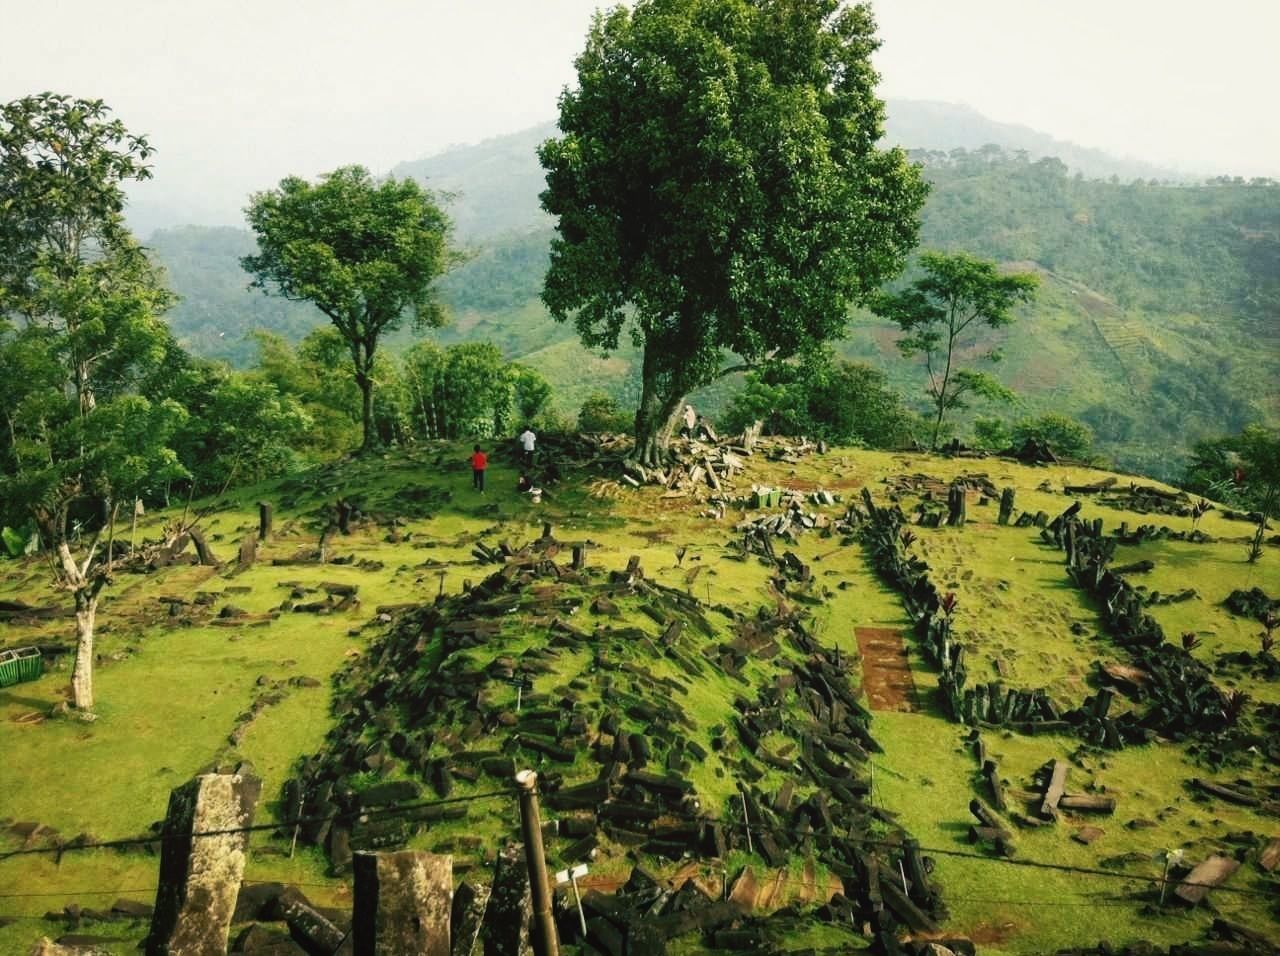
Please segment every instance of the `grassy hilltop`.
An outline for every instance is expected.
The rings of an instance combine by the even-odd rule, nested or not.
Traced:
[[[218,500],[195,503],[222,567],[179,564],[147,574],[121,574],[106,593],[100,617],[97,721],[48,716],[69,678],[68,658],[38,681],[0,690],[5,761],[0,800],[0,851],[84,834],[99,840],[140,834],[163,815],[169,791],[204,768],[250,762],[265,782],[257,821],[279,819],[278,800],[301,755],[323,753],[362,690],[373,695],[381,651],[394,646],[405,605],[432,605],[442,593],[443,627],[406,666],[426,682],[448,644],[448,615],[470,607],[460,593],[504,566],[477,556],[508,541],[515,549],[540,538],[546,521],[565,548],[548,559],[567,564],[569,542],[588,542],[586,578],[553,586],[536,580],[486,644],[456,652],[480,665],[552,646],[559,655],[534,679],[533,702],[574,687],[593,737],[602,704],[597,651],[572,634],[607,625],[610,651],[625,663],[653,646],[647,677],[614,670],[614,684],[642,697],[650,679],[686,688],[669,696],[682,716],[681,733],[706,753],[667,756],[693,782],[704,813],[731,826],[744,765],[762,774],[754,786],[769,795],[787,778],[786,760],[759,762],[760,753],[786,754],[796,738],[790,719],[751,752],[733,732],[736,701],[806,657],[783,639],[773,656],[749,655],[738,680],[708,662],[745,622],[793,612],[803,633],[839,655],[882,750],[854,774],[871,780],[867,803],[936,853],[932,876],[950,913],[943,930],[973,938],[983,953],[1040,953],[1067,946],[1146,939],[1161,944],[1203,939],[1216,913],[1280,940],[1275,878],[1259,868],[1256,850],[1280,831],[1274,798],[1277,776],[1266,755],[1189,738],[1102,750],[1071,733],[981,729],[987,755],[999,765],[1015,859],[1159,877],[1158,851],[1183,847],[1191,864],[1218,852],[1244,861],[1229,883],[1196,909],[1156,906],[1152,882],[1012,865],[984,844],[969,844],[970,800],[990,797],[964,728],[946,715],[937,681],[898,593],[872,569],[865,544],[839,527],[865,488],[878,506],[897,502],[908,515],[924,495],[943,499],[953,478],[983,475],[998,489],[1014,488],[1018,512],[1058,514],[1079,499],[1085,518],[1191,532],[1191,517],[1145,514],[1063,491],[1108,477],[1093,469],[838,449],[779,462],[754,455],[730,494],[748,494],[751,483],[794,489],[818,526],[773,545],[812,572],[806,584],[741,549],[737,523],[770,511],[731,506],[717,519],[703,487],[679,497],[650,486],[632,490],[590,469],[568,474],[538,506],[514,492],[515,471],[499,461],[483,498],[471,491],[462,447],[440,445],[325,466]],[[971,681],[1041,689],[1065,712],[1098,691],[1098,664],[1129,663],[1094,602],[1070,582],[1061,551],[1035,528],[997,525],[998,501],[970,493],[964,527],[915,528],[910,550],[957,599],[952,631],[965,647]],[[1230,591],[1255,587],[1280,595],[1280,551],[1273,541],[1257,564],[1245,562],[1249,526],[1215,509],[1197,525],[1209,542],[1165,537],[1119,546],[1114,564],[1155,563],[1131,582],[1166,596],[1194,587],[1195,597],[1147,607],[1172,642],[1193,631],[1193,657],[1213,668],[1218,686],[1248,694],[1243,726],[1258,729],[1280,700],[1280,681],[1220,656],[1258,650],[1261,625],[1222,606]],[[37,938],[66,931],[38,917],[72,903],[103,909],[119,897],[151,902],[158,857],[141,851],[93,850],[0,859],[0,887],[32,896],[0,897],[0,952],[24,952]],[[693,868],[602,836],[592,879],[615,886],[637,858],[656,872],[717,880],[750,866],[760,882],[779,881],[765,908],[827,895],[839,883],[811,845],[801,842],[779,863],[731,842],[724,863]],[[318,847],[255,833],[246,879],[298,883],[319,904],[350,907],[349,885]],[[487,878],[486,856],[515,831],[516,817],[505,801],[476,802],[465,819],[429,822],[409,845],[450,849],[467,878]],[[662,655],[664,628],[631,598],[619,598],[617,618],[587,607],[634,555],[649,587],[690,596],[707,628],[687,627]],[[1037,771],[1055,758],[1071,765],[1067,792],[1114,796],[1118,808],[1105,817],[1063,811],[1055,824],[1023,829],[1010,821],[1038,802]],[[0,564],[0,601],[51,604],[47,567],[32,559]],[[272,563],[307,556],[319,542],[322,508],[340,497],[357,502],[366,518],[334,541],[326,562]],[[6,622],[0,646],[66,642],[71,622],[58,618]],[[237,543],[256,526],[258,499],[276,503],[275,533],[249,569],[236,570]],[[862,949],[864,938],[808,921],[788,947]],[[596,773],[582,752],[564,763],[522,746],[512,756],[576,783]],[[1192,777],[1232,786],[1243,777],[1265,798],[1241,807],[1191,789]],[[114,939],[113,951],[132,952],[146,923],[86,923],[77,931]],[[513,708],[516,688],[494,683],[481,692],[495,713]],[[137,535],[155,539],[173,512],[143,518]],[[456,795],[492,790],[495,779],[455,779]],[[500,726],[466,746],[493,747],[511,736]],[[386,730],[414,703],[391,694]],[[1112,713],[1146,708],[1117,695]],[[809,500],[820,488],[840,498],[832,505]],[[426,784],[405,763],[391,773]],[[431,760],[449,753],[438,733]],[[555,641],[559,615],[572,630]],[[555,863],[568,844],[548,844]],[[694,936],[676,947],[700,951]]]

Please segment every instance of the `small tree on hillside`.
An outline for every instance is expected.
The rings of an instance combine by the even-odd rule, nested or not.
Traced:
[[[635,419],[636,456],[647,464],[664,457],[680,402],[688,392],[725,374],[723,352],[735,353],[750,364],[768,357],[784,358],[842,333],[849,308],[899,271],[916,238],[926,185],[900,149],[877,150],[885,119],[870,58],[878,43],[868,6],[843,6],[836,0],[642,0],[595,16],[577,66],[578,87],[562,94],[558,127],[564,134],[543,144],[538,154],[548,176],[542,204],[558,221],[542,298],[557,321],[573,319],[585,346],[615,350],[625,329],[642,352],[642,395]]]
[[[616,398],[604,392],[594,392],[585,399],[580,407],[577,418],[577,426],[581,431],[590,433],[613,432],[624,432],[631,424],[630,416],[623,412]]]
[[[512,382],[514,407],[519,416],[520,424],[528,426],[543,412],[551,398],[552,387],[538,371],[529,367],[513,363],[509,368],[508,374]]]
[[[805,435],[838,444],[857,444],[880,448],[895,448],[910,443],[917,417],[904,408],[899,394],[888,386],[885,373],[867,364],[838,360],[826,349],[805,356],[803,361],[767,364],[758,371],[747,374],[743,390],[734,396],[723,418],[726,431],[736,432],[759,420],[768,434]]]
[[[1249,552],[1249,562],[1256,562],[1263,555],[1263,543],[1268,519],[1280,513],[1280,432],[1260,426],[1249,426],[1241,433],[1238,443],[1240,457],[1243,463],[1243,482],[1248,485],[1251,499],[1256,503],[1259,514],[1258,525]]]
[[[898,324],[905,333],[897,345],[905,356],[923,355],[929,381],[927,390],[936,411],[931,446],[936,449],[946,412],[967,406],[967,398],[973,395],[1003,401],[1012,400],[1012,393],[989,373],[957,366],[962,353],[972,346],[979,327],[999,328],[1013,322],[1013,306],[1032,300],[1039,278],[1031,273],[1000,274],[995,263],[962,253],[924,252],[919,261],[925,274],[901,292],[876,296],[871,303],[871,311]],[[993,351],[987,357],[996,361],[999,354]]]
[[[1280,431],[1258,425],[1245,427],[1240,434],[1200,441],[1195,445],[1192,458],[1181,481],[1185,488],[1239,508],[1254,510],[1259,514],[1259,522],[1248,552],[1249,562],[1256,562],[1263,554],[1263,544],[1268,520],[1280,514]]]
[[[123,181],[148,178],[146,139],[129,133],[103,103],[44,93],[0,106],[0,310],[17,321],[0,324],[0,353],[9,442],[0,473],[0,510],[25,513],[37,525],[56,587],[70,593],[74,602],[77,645],[72,681],[73,703],[84,712],[93,707],[93,645],[98,599],[111,576],[113,520],[119,505],[183,472],[168,441],[184,415],[181,407],[170,401],[151,402],[137,393],[137,385],[165,357],[173,343],[159,314],[173,301],[158,271],[132,239],[123,221]],[[104,534],[109,538],[105,554],[99,545]]]
[[[1035,439],[1048,445],[1059,457],[1083,461],[1088,460],[1092,452],[1093,432],[1088,426],[1070,417],[1050,413],[1038,417],[1019,420],[1012,426],[1012,445],[1021,446],[1029,439]]]
[[[248,222],[258,238],[259,253],[242,259],[242,266],[254,276],[253,286],[265,290],[273,288],[289,299],[310,301],[331,320],[349,350],[362,400],[363,452],[377,444],[373,405],[376,353],[382,334],[396,329],[409,311],[422,326],[439,326],[444,314],[435,297],[435,282],[458,258],[449,245],[450,222],[430,192],[412,180],[375,181],[362,166],[342,167],[313,184],[297,177],[287,177],[275,190],[254,194],[247,210]]]

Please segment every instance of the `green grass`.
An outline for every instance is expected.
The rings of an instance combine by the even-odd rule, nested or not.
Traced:
[[[149,576],[122,575],[104,599],[99,621],[98,720],[16,721],[25,714],[46,713],[65,691],[67,669],[0,693],[0,738],[6,757],[0,785],[0,819],[40,821],[68,838],[84,831],[100,838],[133,835],[162,817],[170,790],[213,763],[248,759],[265,781],[258,820],[272,820],[279,788],[299,754],[317,751],[331,725],[329,679],[381,629],[363,628],[379,605],[431,601],[442,585],[449,593],[490,573],[470,556],[473,541],[524,543],[549,519],[562,540],[591,540],[590,564],[613,569],[637,554],[648,577],[748,613],[774,603],[767,585],[773,571],[755,559],[731,560],[733,510],[722,523],[701,517],[695,499],[663,499],[653,490],[597,498],[586,483],[561,485],[540,507],[514,496],[514,472],[500,463],[491,470],[489,495],[471,493],[461,448],[427,449],[318,469],[289,482],[242,489],[220,504],[205,522],[219,556],[233,559],[239,538],[256,526],[255,500],[294,501],[277,509],[277,534],[246,573],[181,566]],[[977,680],[995,680],[994,658],[1010,661],[1014,686],[1043,686],[1071,706],[1093,691],[1088,679],[1094,660],[1125,659],[1103,632],[1097,611],[1070,586],[1058,555],[1033,529],[996,528],[993,505],[971,508],[967,528],[922,531],[916,548],[961,600],[956,622]],[[1072,790],[1094,785],[1120,794],[1120,811],[1100,823],[1107,833],[1090,848],[1069,840],[1077,820],[1018,835],[1018,858],[1090,866],[1101,858],[1181,846],[1196,860],[1232,831],[1276,832],[1275,822],[1239,808],[1198,803],[1184,787],[1188,777],[1207,774],[1177,745],[1154,745],[1111,754],[1084,753],[1074,739],[987,734],[987,744],[1013,794],[1030,788],[1034,769],[1053,757],[1073,759]],[[939,855],[936,874],[952,912],[947,931],[973,934],[985,952],[1027,953],[1104,939],[1174,942],[1199,936],[1209,913],[1146,915],[1128,894],[1142,885]],[[960,727],[941,719],[930,696],[937,680],[907,635],[922,711],[875,714],[873,732],[886,751],[876,758],[876,801],[894,812],[925,846],[967,851],[968,801],[983,791]],[[1255,566],[1243,561],[1246,527],[1211,512],[1200,525],[1219,543],[1158,542],[1119,550],[1118,563],[1151,558],[1157,569],[1134,581],[1165,593],[1194,585],[1200,599],[1152,609],[1172,640],[1191,629],[1204,641],[1195,654],[1208,663],[1225,650],[1256,650],[1258,624],[1232,617],[1220,604],[1231,588],[1255,586],[1280,594],[1280,554],[1272,547]],[[974,471],[1017,489],[1018,508],[1059,513],[1068,503],[1061,486],[1098,480],[1101,471],[839,450],[795,465],[752,462],[749,481],[834,490],[852,501],[865,484],[883,502],[887,476],[923,472],[943,480]],[[156,859],[141,853],[91,852],[0,860],[0,884],[52,895],[6,900],[0,915],[36,916],[70,902],[109,904],[82,891],[101,888],[147,901],[156,878]],[[794,547],[828,597],[813,613],[819,639],[856,658],[856,626],[904,627],[899,598],[870,571],[861,548],[811,531]],[[396,529],[408,539],[391,544],[385,520],[336,541],[332,553],[383,563],[377,572],[346,565],[270,565],[317,545],[320,505],[342,494],[358,497],[371,515],[392,516],[398,490],[426,485],[450,492],[453,499]],[[247,877],[305,882],[309,896],[335,905],[350,902],[346,883],[329,878],[321,855],[264,834],[255,835]],[[215,627],[208,618],[228,602],[258,616],[280,606],[294,582],[306,591],[326,581],[359,584],[360,607],[337,615],[284,614],[266,626]],[[495,803],[419,834],[415,846],[454,848],[456,862],[477,874],[482,854],[513,829],[510,807]],[[709,747],[711,726],[729,721],[733,697],[749,689],[726,677],[708,677],[687,697],[676,697]],[[262,710],[234,752],[225,738],[259,691],[258,677],[278,680],[303,675],[323,680],[322,688],[293,688],[282,703]],[[47,568],[29,561],[0,563],[0,598],[50,603]],[[706,807],[726,810],[737,787],[723,755],[714,753],[689,773]],[[215,604],[189,626],[174,624],[158,596],[215,592]],[[0,952],[22,951],[58,925],[23,920],[0,929]],[[1214,905],[1251,925],[1277,930],[1272,916],[1254,900],[1223,893]],[[70,620],[60,619],[5,635],[5,644],[70,639]],[[538,679],[535,691],[553,691],[583,667],[586,653],[564,651],[553,672]],[[1280,701],[1277,686],[1241,674],[1229,678],[1256,700]],[[1085,515],[1133,525],[1154,520],[1085,502]],[[503,650],[516,652],[541,640],[513,618]],[[730,637],[725,619],[713,613],[714,639],[686,631],[687,651]],[[1266,886],[1251,862],[1230,884],[1246,888]],[[615,852],[600,863],[602,874],[625,875],[628,858]],[[138,533],[154,538],[173,512],[148,515]],[[146,927],[105,928],[131,950]],[[647,662],[655,674],[692,682],[672,661]],[[593,776],[596,769],[580,757],[565,776]],[[655,633],[654,623],[630,610],[625,621]],[[1151,829],[1128,830],[1122,824],[1138,816],[1156,823]],[[1190,519],[1155,518],[1175,529],[1190,529]],[[1133,862],[1128,869],[1151,874],[1155,863]],[[769,666],[753,662],[747,672],[766,676]]]

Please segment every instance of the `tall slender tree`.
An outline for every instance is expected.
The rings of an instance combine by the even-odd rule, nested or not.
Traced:
[[[1014,322],[1013,308],[1032,299],[1040,281],[1034,273],[1001,274],[996,263],[963,253],[924,252],[919,259],[923,275],[902,292],[877,294],[870,303],[873,312],[894,322],[906,333],[897,344],[905,356],[923,356],[928,378],[927,390],[935,409],[931,448],[937,448],[946,412],[965,407],[971,395],[1006,401],[1013,399],[1012,393],[988,372],[959,366],[962,354],[975,342],[980,327],[999,328]],[[999,360],[998,350],[991,349],[986,352],[988,360]]]
[[[277,189],[254,194],[247,210],[248,221],[258,239],[259,253],[242,259],[242,265],[253,277],[253,286],[267,291],[274,289],[288,299],[310,301],[331,320],[349,350],[362,400],[363,450],[368,451],[378,443],[373,411],[376,354],[382,335],[397,328],[409,312],[422,327],[442,325],[445,315],[435,296],[435,280],[459,258],[449,245],[450,222],[431,192],[412,180],[388,179],[377,183],[360,165],[338,168],[314,184],[295,176],[282,180]]]
[[[77,647],[71,690],[75,707],[87,712],[94,704],[92,674],[95,621],[100,594],[112,577],[111,527],[118,506],[157,483],[183,473],[168,442],[184,413],[172,402],[153,403],[137,393],[136,384],[164,356],[171,341],[159,314],[173,301],[161,276],[123,223],[124,181],[146,179],[151,148],[144,137],[131,135],[102,102],[46,93],[0,106],[0,312],[10,320],[0,324],[0,365],[4,370],[9,449],[0,459],[0,509],[25,511],[37,524],[56,587],[70,593],[74,601]]]
[[[683,395],[727,372],[726,352],[750,365],[766,357],[783,358],[842,333],[849,308],[899,271],[916,238],[926,185],[900,149],[878,150],[885,115],[870,57],[879,44],[868,5],[844,6],[837,0],[640,0],[595,16],[577,66],[577,86],[560,97],[559,136],[538,150],[548,183],[541,204],[559,220],[542,297],[556,320],[574,322],[585,346],[613,350],[626,333],[642,351],[642,392],[635,423],[638,458],[648,463],[663,457]]]

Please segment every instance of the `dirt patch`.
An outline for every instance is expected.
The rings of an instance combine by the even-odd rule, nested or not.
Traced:
[[[782,485],[788,489],[808,493],[820,490],[837,491],[855,490],[862,487],[864,481],[859,477],[840,477],[822,481],[793,478],[787,479]]]
[[[628,530],[632,536],[645,539],[655,544],[660,543],[664,543],[670,539],[673,533],[671,530],[663,529],[654,529],[650,530]]]
[[[872,710],[910,712],[917,710],[917,693],[908,660],[907,650],[900,629],[856,626],[855,633],[862,661],[863,685]]]
[[[1019,931],[1018,925],[1009,920],[1001,924],[981,923],[971,929],[968,934],[969,939],[976,944],[985,945],[1001,944],[1013,938]]]

